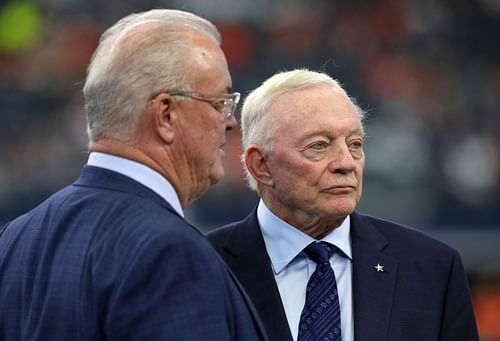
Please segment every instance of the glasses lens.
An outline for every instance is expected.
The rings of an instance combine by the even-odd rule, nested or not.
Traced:
[[[234,113],[240,98],[240,93],[236,92],[231,94],[228,94],[229,98],[220,98],[207,96],[202,94],[185,92],[175,91],[171,91],[170,94],[174,96],[182,96],[204,101],[209,103],[226,118],[229,118],[234,115]]]
[[[240,95],[238,92],[234,92],[236,93],[233,93],[231,98],[227,100],[226,109],[227,107],[227,117],[230,117],[234,115],[235,114],[235,110],[239,101]]]
[[[228,118],[233,115],[234,107],[234,100],[232,99],[227,99],[225,102],[225,111],[224,113]]]

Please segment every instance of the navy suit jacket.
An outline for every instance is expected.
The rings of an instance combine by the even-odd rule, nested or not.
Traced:
[[[405,340],[422,341],[438,340],[445,341],[472,341],[479,340],[465,273],[459,254],[454,249],[415,230],[369,216],[354,213],[350,216],[353,263],[353,289],[354,337],[356,341],[401,341]],[[256,209],[246,219],[215,230],[208,235],[209,239],[226,261],[245,288],[255,305],[271,340],[292,340],[286,317],[274,276],[271,264],[257,220]],[[374,267],[378,263],[384,266],[384,272],[377,272]]]
[[[256,340],[265,339],[258,317],[246,295],[230,270],[203,235],[186,221],[163,199],[154,192],[128,177],[102,168],[85,166],[79,179],[73,184],[53,195],[38,207],[8,224],[0,237],[0,340]]]

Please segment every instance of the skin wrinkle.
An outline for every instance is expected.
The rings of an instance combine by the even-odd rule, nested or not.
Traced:
[[[219,181],[224,176],[224,170],[222,166],[222,156],[219,150],[226,141],[224,132],[228,127],[224,125],[228,123],[230,129],[236,125],[234,118],[226,122],[226,120],[208,103],[196,100],[186,100],[177,102],[182,109],[188,107],[191,109],[183,111],[191,116],[185,127],[179,130],[185,140],[191,142],[183,152],[179,155],[188,166],[190,181],[195,184],[194,197],[200,195],[206,191],[209,186]],[[193,74],[200,75],[195,81],[193,86],[199,93],[218,94],[226,92],[231,88],[231,79],[228,70],[227,63],[220,49],[209,52],[211,50],[201,48],[202,44],[200,43],[194,52],[194,65]],[[218,174],[214,177],[207,176],[201,177],[195,173],[202,171],[208,171],[206,163],[200,163],[200,159],[191,157],[191,156],[205,153],[210,155],[217,154],[213,157],[218,160],[216,167]],[[210,141],[214,141],[215,150],[208,150],[202,153],[198,150],[205,150],[207,146],[211,145]],[[202,145],[198,143],[200,135],[204,136],[204,141]],[[210,111],[210,115],[204,115],[199,111]],[[202,129],[192,129],[194,121],[196,126]],[[213,123],[218,121],[218,125]],[[192,170],[196,170],[193,174]]]
[[[208,103],[196,100],[180,100],[171,96],[167,93],[161,93],[148,106],[143,114],[135,143],[127,144],[111,138],[105,138],[90,143],[89,148],[93,151],[99,151],[126,157],[148,165],[170,180],[179,196],[182,207],[186,207],[207,191],[209,187],[222,179],[224,175],[224,171],[220,149],[225,142],[225,132],[237,125],[234,118],[227,120]],[[202,93],[222,93],[231,88],[231,79],[225,57],[216,39],[201,31],[187,30],[186,34],[195,56],[190,61],[192,74],[196,75],[191,83],[193,90]],[[151,30],[151,22],[146,25],[137,25],[121,42],[121,48],[125,49]],[[204,136],[203,144],[199,143],[199,136]]]
[[[362,149],[355,149],[363,140],[363,127],[355,106],[344,93],[329,86],[313,86],[290,91],[281,95],[270,105],[268,114],[273,115],[277,123],[276,132],[273,141],[273,152],[266,156],[264,163],[269,175],[269,180],[263,182],[263,198],[273,212],[289,223],[315,238],[320,239],[340,225],[347,215],[353,211],[361,196],[364,155]],[[312,150],[311,145],[317,145],[321,151]],[[285,111],[287,115],[279,115]],[[288,131],[298,132],[293,134]]]

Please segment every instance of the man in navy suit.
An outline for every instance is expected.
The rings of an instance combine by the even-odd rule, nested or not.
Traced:
[[[125,17],[104,33],[90,65],[84,89],[88,126],[90,157],[76,182],[56,193],[39,206],[6,225],[0,238],[0,340],[261,340],[266,338],[252,304],[231,271],[203,235],[183,218],[183,209],[202,195],[225,175],[222,163],[225,132],[237,125],[233,113],[239,99],[239,93],[231,93],[231,79],[217,29],[209,22],[190,13],[172,10],[154,10]]]
[[[417,340],[470,341],[479,340],[465,273],[459,254],[452,248],[413,229],[355,212],[362,190],[362,176],[365,163],[363,113],[337,82],[325,74],[301,69],[276,74],[252,92],[245,101],[242,111],[243,158],[249,184],[261,197],[258,206],[247,218],[212,232],[208,237],[236,274],[254,303],[272,340],[300,340],[299,330],[322,314],[322,309],[338,297],[340,326],[328,335],[347,341]],[[319,243],[338,250],[324,262],[333,269],[336,288],[323,302],[312,315],[302,311],[309,293],[309,280],[316,268],[316,260],[309,259],[303,250],[310,245]],[[317,329],[329,328],[327,322]],[[318,283],[311,280],[311,289]]]

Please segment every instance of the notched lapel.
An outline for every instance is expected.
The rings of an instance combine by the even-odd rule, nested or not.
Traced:
[[[386,240],[372,225],[369,220],[354,213],[351,222],[351,230],[353,253],[353,293],[354,329],[356,341],[385,340],[390,320],[395,291],[395,286],[398,267],[398,261],[391,257],[384,255],[382,251],[387,244]]]

